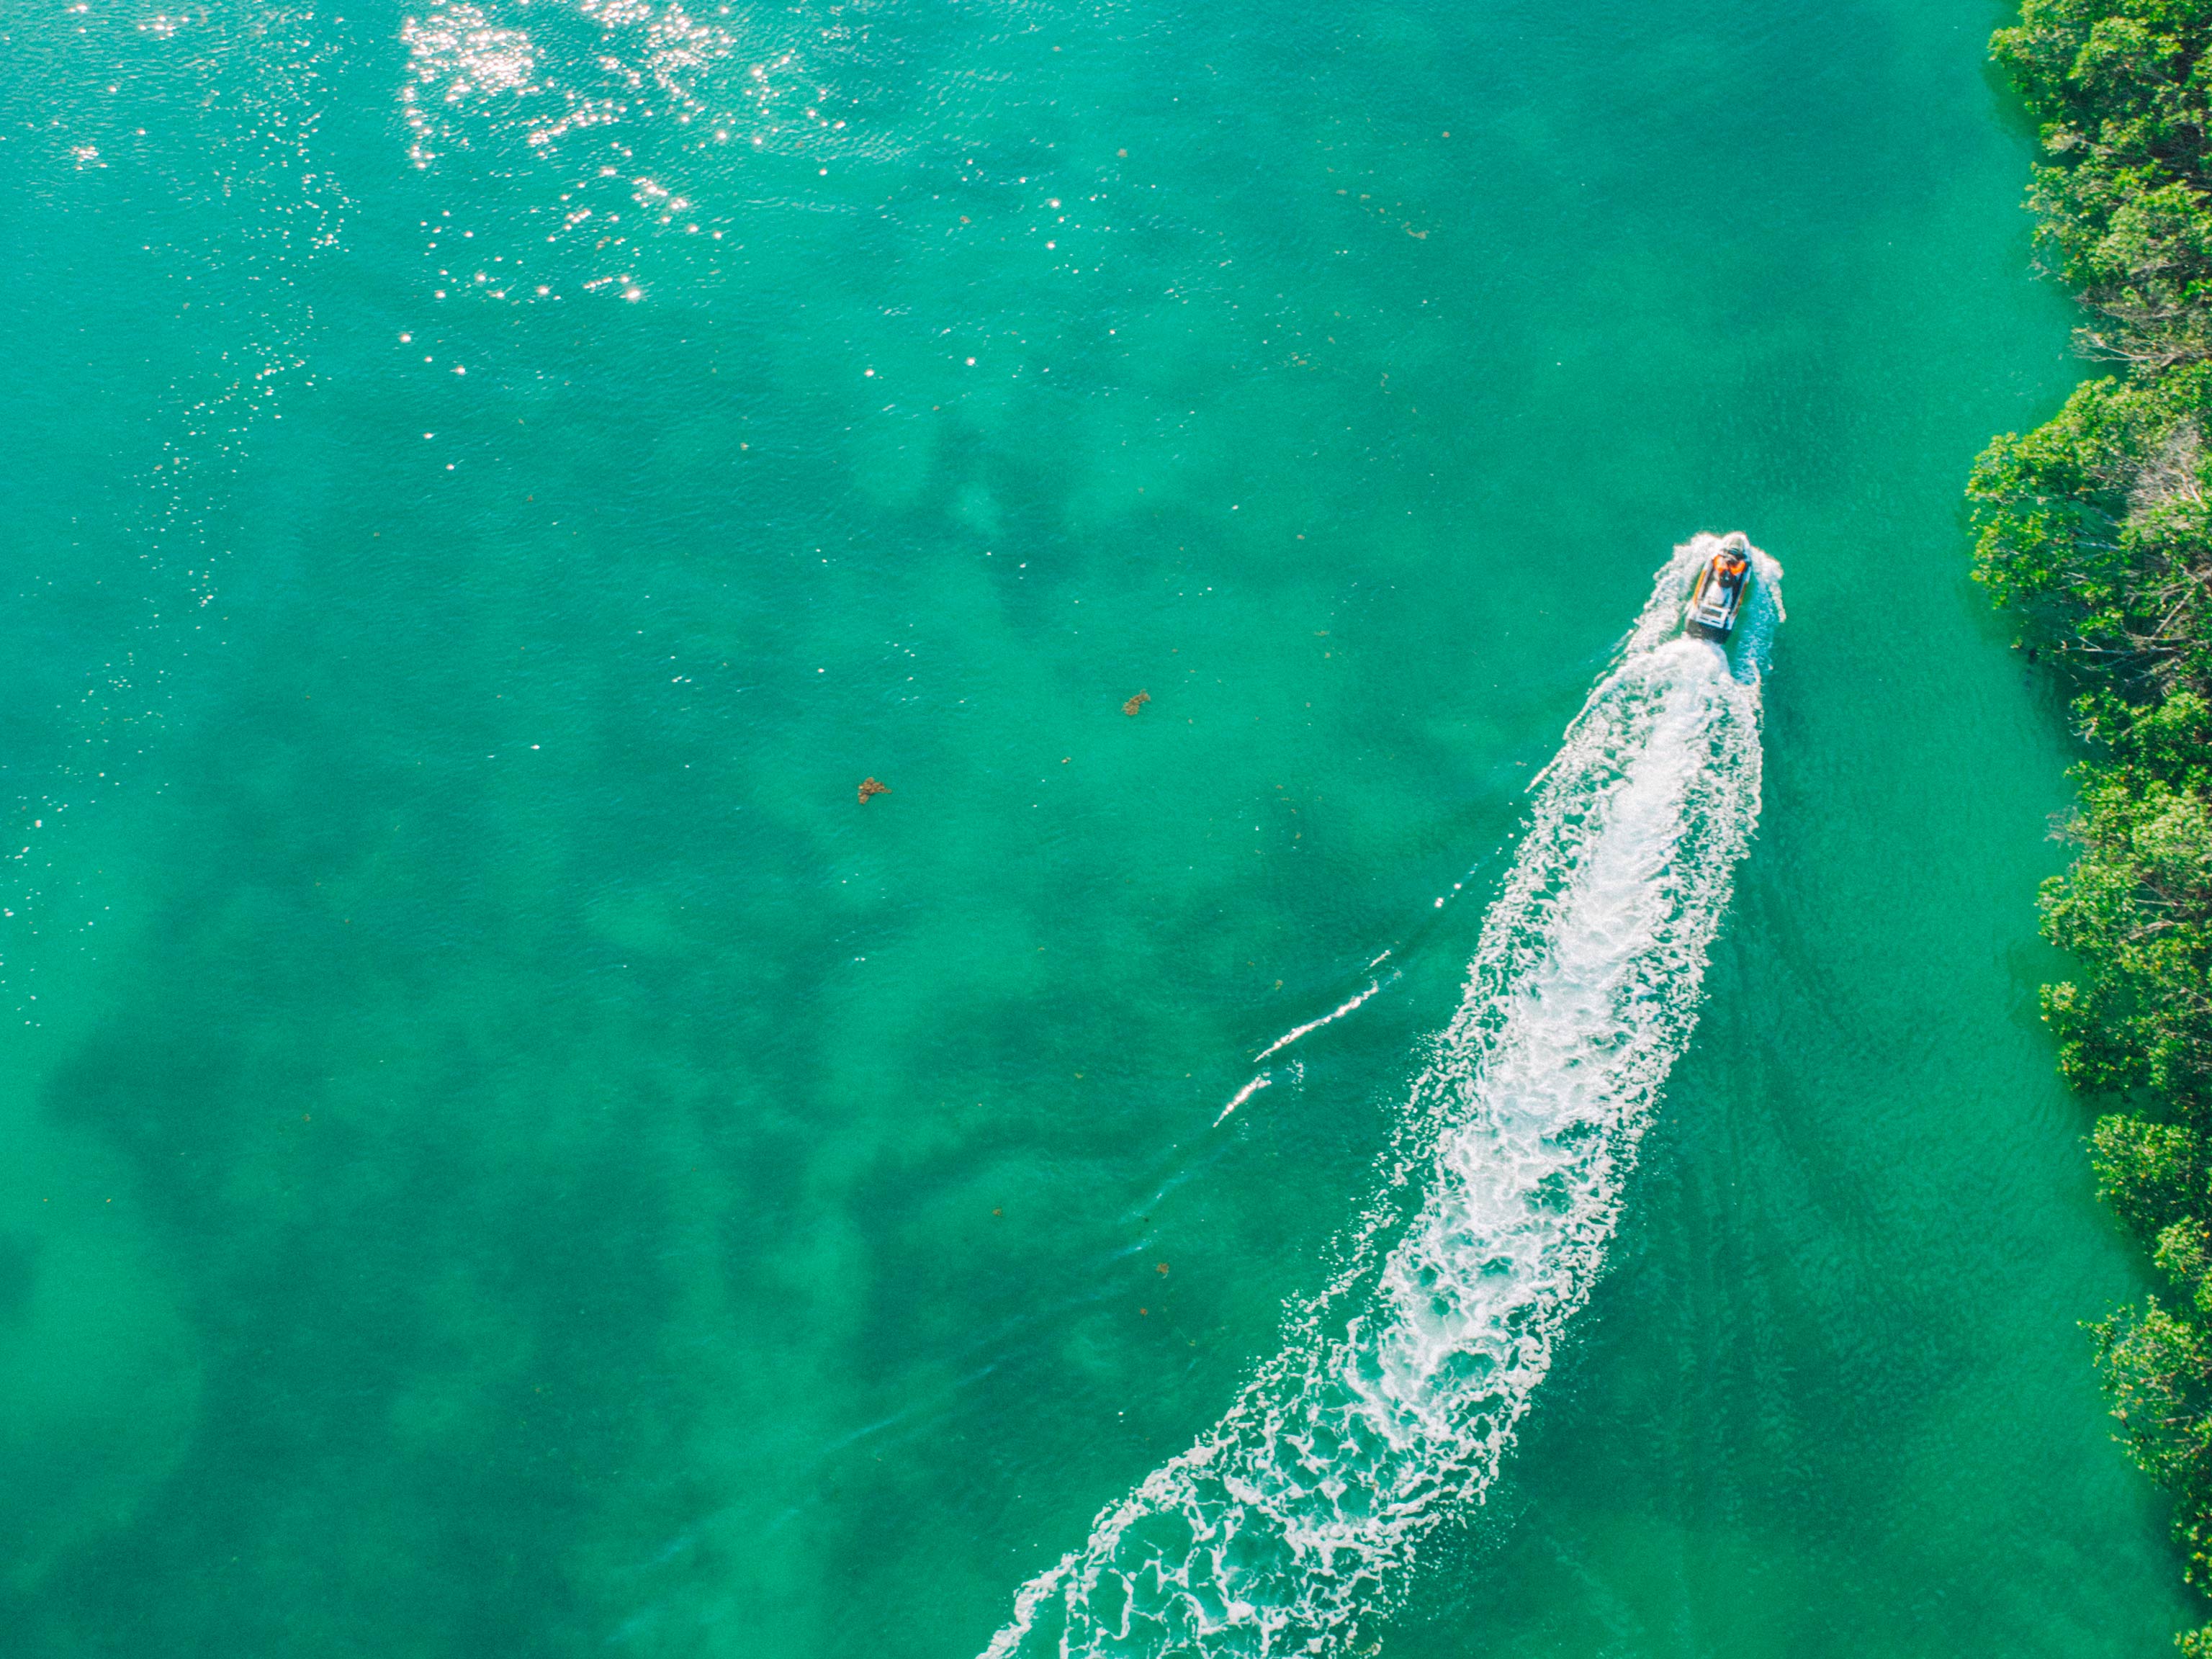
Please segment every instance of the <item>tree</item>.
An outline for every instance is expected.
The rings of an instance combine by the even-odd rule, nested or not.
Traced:
[[[2008,67],[2039,121],[2049,162],[2036,168],[2031,196],[2043,261],[2108,320],[2086,335],[2090,349],[2154,370],[2212,354],[2212,216],[2206,213],[2209,87],[2203,51],[2212,26],[2212,8],[2180,0],[2027,0],[2020,24],[1995,36],[1992,53]]]

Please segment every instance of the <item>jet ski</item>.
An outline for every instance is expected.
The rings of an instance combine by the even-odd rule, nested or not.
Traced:
[[[1698,574],[1692,589],[1686,612],[1685,632],[1692,635],[1724,643],[1730,637],[1751,582],[1748,540],[1741,532],[1729,534]]]

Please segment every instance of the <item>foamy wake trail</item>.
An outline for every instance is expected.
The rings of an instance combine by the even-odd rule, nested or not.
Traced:
[[[1537,781],[1528,829],[1480,935],[1462,1003],[1414,1087],[1399,1150],[1379,1195],[1346,1239],[1336,1280],[1291,1321],[1288,1340],[1215,1427],[1097,1517],[1087,1543],[1024,1587],[986,1657],[1331,1655],[1350,1651],[1395,1603],[1417,1549],[1434,1527],[1487,1492],[1568,1321],[1587,1299],[1615,1229],[1623,1188],[1658,1091],[1694,1028],[1707,955],[1759,810],[1761,668],[1779,607],[1779,567],[1764,555],[1732,651],[1674,635],[1689,580],[1716,544],[1699,536],[1659,571],[1650,602]]]

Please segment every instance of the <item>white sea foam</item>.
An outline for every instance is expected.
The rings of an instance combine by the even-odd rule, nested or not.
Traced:
[[[1255,1060],[1264,1060],[1306,1036],[1352,1013],[1378,993],[1382,987],[1382,981],[1375,980],[1366,988],[1327,1014],[1296,1027],[1276,1040],[1255,1057]]]
[[[1272,1085],[1273,1080],[1271,1073],[1262,1072],[1249,1080],[1226,1103],[1215,1121],[1216,1126],[1225,1120],[1255,1093]]]
[[[1615,1229],[1624,1183],[1659,1090],[1694,1027],[1707,953],[1757,820],[1760,771],[1760,672],[1779,606],[1779,568],[1764,555],[1733,652],[1675,635],[1688,582],[1716,543],[1699,536],[1658,572],[1650,602],[1535,784],[1530,823],[1481,934],[1462,1005],[1416,1085],[1383,1189],[1347,1237],[1336,1279],[1291,1320],[1287,1341],[1216,1426],[1097,1518],[1088,1541],[1024,1587],[986,1657],[1332,1655],[1349,1651],[1395,1604],[1420,1541],[1443,1520],[1488,1490],[1569,1320],[1587,1299]]]

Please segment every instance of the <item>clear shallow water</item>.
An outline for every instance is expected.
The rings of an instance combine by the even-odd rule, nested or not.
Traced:
[[[2027,279],[2021,132],[1979,64],[1993,12],[1956,7],[1092,11],[521,6],[177,9],[88,3],[7,17],[8,465],[15,599],[0,617],[0,746],[21,836],[0,964],[19,1024],[0,1049],[0,1608],[25,1651],[973,1655],[1096,1516],[1221,1418],[1367,1198],[1431,1036],[1449,1021],[1527,798],[1673,544],[1741,525],[1790,567],[1791,617],[1765,691],[1764,811],[1704,982],[1710,1001],[1653,1116],[1606,1261],[1480,1512],[1431,1538],[1379,1639],[1386,1654],[2154,1653],[2186,1617],[2157,1506],[2109,1446],[2075,1323],[2130,1288],[2033,1016],[2032,883],[2057,864],[2062,727],[1963,581],[1958,480],[1988,432],[2040,418],[2072,381],[2063,305]],[[1378,981],[1383,988],[1216,1125],[1268,1043]]]

